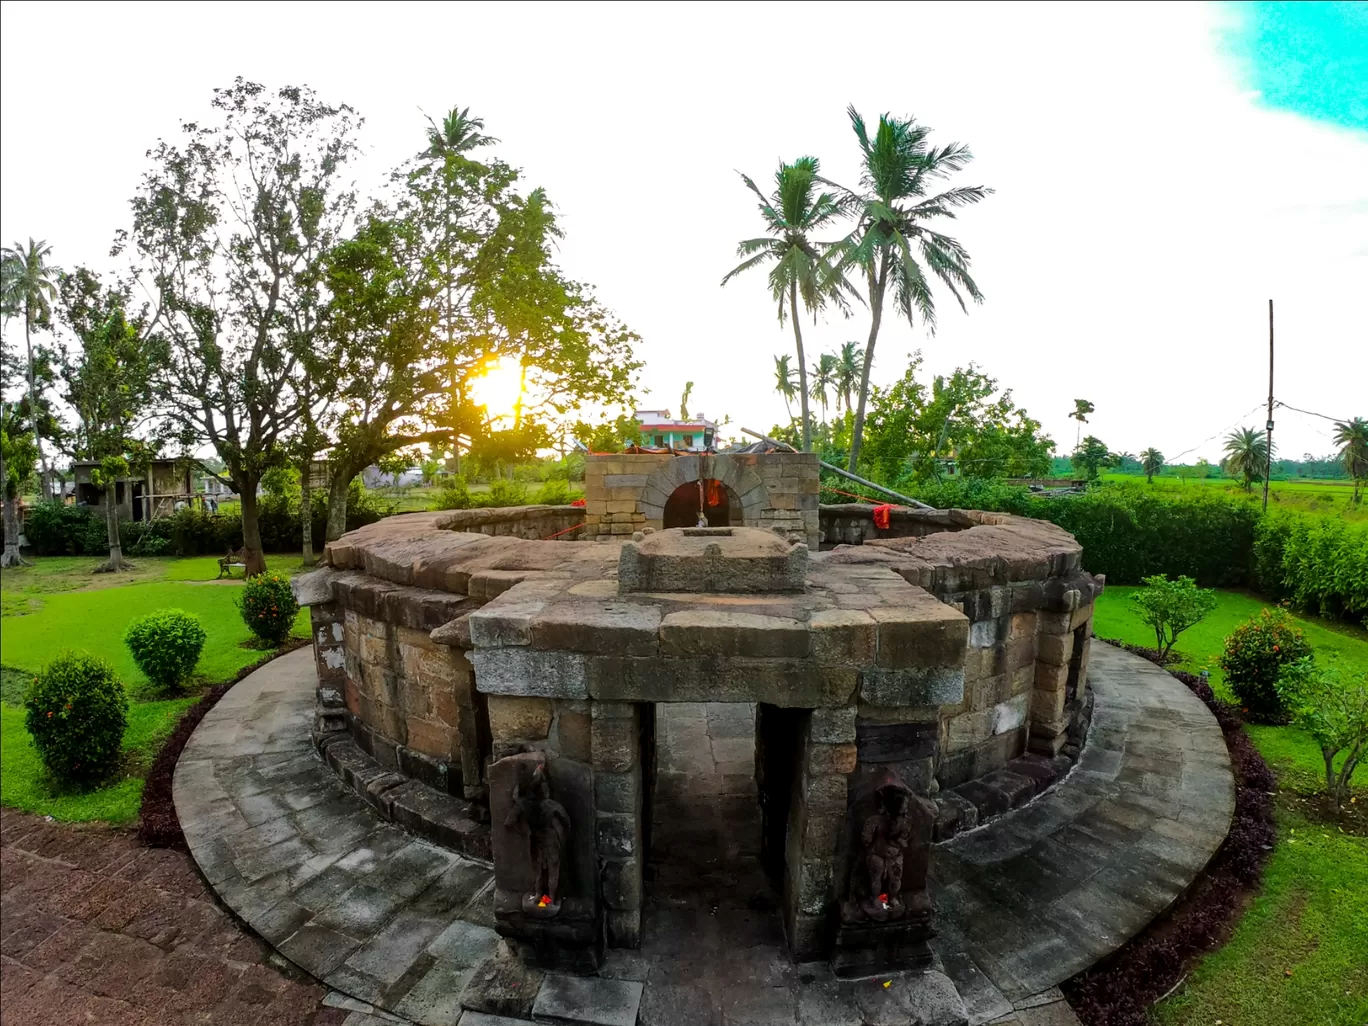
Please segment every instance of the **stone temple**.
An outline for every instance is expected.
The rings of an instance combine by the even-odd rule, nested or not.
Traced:
[[[1234,798],[1219,732],[1202,706],[1164,673],[1097,673],[1090,617],[1104,582],[1082,570],[1079,543],[1051,524],[991,512],[894,510],[878,527],[871,506],[819,506],[816,456],[796,453],[648,454],[589,457],[585,506],[417,513],[385,519],[328,545],[326,567],[296,580],[296,594],[310,610],[317,681],[311,740],[325,767],[378,818],[492,873],[485,923],[504,939],[504,958],[573,992],[588,982],[662,990],[725,977],[762,947],[779,960],[759,976],[818,982],[926,969],[953,978],[945,1010],[917,1021],[987,1021],[1106,955],[1178,897],[1225,836]],[[480,1004],[504,977],[493,972],[462,979],[467,1009],[509,1009]],[[200,772],[233,798],[216,761],[192,771],[194,739],[176,777]],[[291,948],[309,924],[281,942],[281,951],[310,968]],[[364,1000],[403,1002],[375,984]],[[641,1021],[675,1021],[642,1006]],[[1162,865],[1159,888],[1145,874]]]

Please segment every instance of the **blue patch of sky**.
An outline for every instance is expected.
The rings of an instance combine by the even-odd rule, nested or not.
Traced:
[[[1243,85],[1259,93],[1259,102],[1269,108],[1293,112],[1303,117],[1368,131],[1368,2],[1267,2],[1227,4],[1233,19],[1222,41],[1224,50],[1237,61]]]

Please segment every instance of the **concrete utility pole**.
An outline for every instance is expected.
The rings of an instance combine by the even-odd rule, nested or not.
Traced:
[[[1263,509],[1266,513],[1269,497],[1271,467],[1274,395],[1274,326],[1273,299],[1268,302],[1269,328],[1269,389],[1266,428],[1266,463],[1263,496]]]

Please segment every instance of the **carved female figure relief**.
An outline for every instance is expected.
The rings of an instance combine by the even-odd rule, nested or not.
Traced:
[[[915,887],[910,893],[904,894],[904,873],[907,848],[917,842],[917,831],[913,819],[912,803],[916,800],[911,790],[892,773],[888,773],[875,792],[875,811],[861,823],[859,859],[851,874],[851,901],[865,918],[876,920],[898,919],[909,913],[922,914],[926,896],[924,890]]]
[[[538,762],[526,786],[521,783],[514,785],[511,807],[504,825],[521,830],[527,835],[530,859],[535,871],[535,889],[533,894],[524,896],[523,903],[525,911],[554,916],[560,909],[559,881],[562,852],[570,831],[570,818],[564,807],[552,798],[545,762]]]

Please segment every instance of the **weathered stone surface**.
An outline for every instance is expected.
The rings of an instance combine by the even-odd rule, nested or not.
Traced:
[[[537,648],[636,656],[655,655],[659,648],[660,608],[652,604],[623,602],[580,602],[552,605],[531,624],[531,641]]]
[[[772,593],[803,591],[808,559],[807,546],[792,546],[768,532],[750,528],[691,528],[658,532],[639,542],[624,543],[620,558],[618,576],[619,592]]]
[[[877,650],[877,625],[873,617],[866,610],[852,609],[817,610],[811,614],[808,625],[811,635],[810,644],[812,657],[823,665],[850,666],[864,667],[874,664]]]
[[[552,705],[549,699],[537,697],[524,697],[505,695],[489,695],[487,705],[491,733],[495,740],[531,741],[544,740],[548,735],[552,719]]]
[[[862,701],[879,706],[924,706],[954,704],[962,701],[964,689],[964,672],[962,666],[933,666],[914,669],[886,669],[866,668],[860,675],[860,696]]]
[[[636,1026],[643,987],[638,982],[548,974],[544,979],[532,1008],[532,1016],[535,1021],[574,1026]]]
[[[339,572],[327,567],[322,567],[309,573],[297,575],[291,578],[291,588],[297,603],[302,607],[306,607],[332,602],[332,582]]]
[[[739,612],[704,610],[690,610],[667,614],[660,623],[660,649],[663,656],[741,656],[757,658],[786,658],[801,659],[809,654],[809,640],[807,626],[797,620]]]
[[[859,675],[852,669],[816,666],[806,660],[723,659],[711,658],[623,658],[590,656],[587,671],[589,693],[596,699],[633,702],[749,702],[760,701],[785,707],[807,707],[847,705],[855,690]]]
[[[843,708],[821,708],[813,710],[810,720],[810,738],[814,743],[833,744],[849,743],[856,739],[856,707],[848,706]]]
[[[578,653],[552,652],[520,647],[473,650],[469,655],[476,672],[476,684],[479,691],[490,694],[576,699],[589,697],[586,675],[586,657]]]

